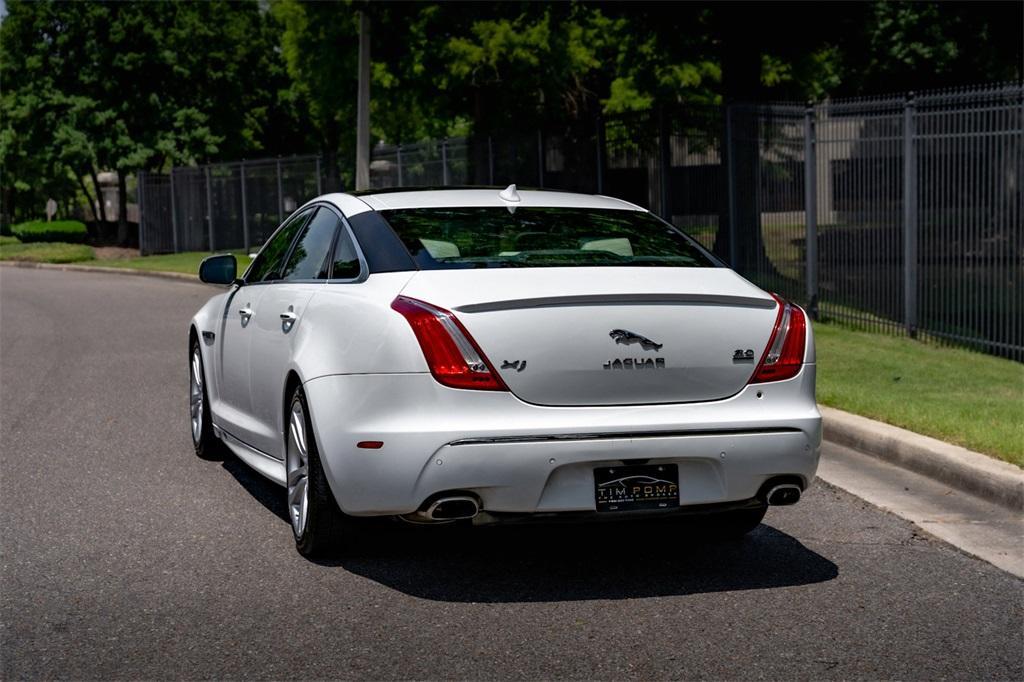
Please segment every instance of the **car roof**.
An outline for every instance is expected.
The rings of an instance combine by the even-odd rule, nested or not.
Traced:
[[[547,190],[517,190],[520,200],[516,202],[505,201],[498,196],[503,188],[453,188],[369,190],[355,194],[339,193],[326,195],[319,198],[335,204],[346,215],[350,216],[370,210],[382,211],[386,210],[420,208],[467,207],[543,207],[604,209],[642,211],[647,210],[628,202],[601,195],[593,195]]]

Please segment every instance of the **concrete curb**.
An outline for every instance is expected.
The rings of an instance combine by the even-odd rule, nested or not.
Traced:
[[[200,283],[198,276],[175,272],[140,270],[128,268],[116,268],[97,266],[89,266],[73,264],[56,264],[21,261],[0,261],[0,266],[5,266],[38,269],[48,269],[66,271],[93,272],[98,273],[156,277],[159,278]]]
[[[949,486],[1016,511],[1024,511],[1024,471],[1013,465],[961,447],[880,422],[832,408],[820,406],[823,419],[823,434],[825,439],[929,477]]]

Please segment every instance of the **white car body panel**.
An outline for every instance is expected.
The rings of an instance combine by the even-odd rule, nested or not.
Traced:
[[[308,202],[298,209],[297,212],[308,206],[318,202],[327,202],[338,208],[344,216],[351,217],[374,209],[367,202],[360,198],[348,194],[340,193],[331,193],[312,200]]]
[[[748,385],[757,362],[732,362],[735,349],[753,349],[759,359],[766,346],[779,307],[771,296],[727,268],[553,267],[379,272],[348,282],[278,282],[243,285],[214,296],[193,318],[192,329],[200,340],[215,431],[238,457],[271,480],[284,483],[285,411],[288,381],[294,377],[304,388],[321,458],[338,505],[352,515],[410,514],[439,493],[456,490],[474,494],[488,513],[594,512],[593,468],[635,459],[678,464],[681,506],[751,500],[772,477],[791,476],[809,486],[815,474],[821,443],[821,419],[814,400],[815,354],[813,336],[808,325],[803,369],[790,380]],[[407,320],[389,306],[399,294],[451,310],[480,346],[510,391],[450,389],[435,380]],[[508,206],[493,190],[451,190],[354,196],[337,194],[320,197],[350,218],[371,211],[405,207]],[[614,198],[521,190],[518,205],[643,210]],[[670,358],[665,371],[627,373],[603,370],[603,362],[619,357]],[[615,344],[608,331],[627,328],[662,345],[656,351]],[[253,318],[243,327],[237,310],[251,306]],[[527,360],[528,369],[502,368],[504,361]],[[383,441],[381,449],[358,449],[359,441]],[[286,330],[279,315],[288,311],[297,317]]]
[[[283,425],[283,408],[285,401],[282,389],[286,382],[298,329],[304,328],[304,317],[308,303],[316,291],[325,287],[324,283],[295,282],[263,286],[266,290],[261,298],[250,325],[252,337],[249,359],[250,384],[252,393],[252,417],[257,430],[251,433],[251,438],[243,438],[256,449],[277,456]],[[292,314],[296,317],[290,328],[282,321],[281,314]]]
[[[754,372],[755,360],[734,363],[733,354],[736,348],[762,350],[767,344],[777,313],[776,301],[730,270],[722,268],[589,268],[536,268],[527,276],[519,269],[424,271],[415,275],[401,294],[453,310],[484,350],[514,394],[525,401],[545,405],[642,404],[722,399],[738,392]],[[666,370],[632,372],[627,383],[620,371],[604,371],[604,363],[618,358],[667,360]],[[664,348],[650,350],[617,344],[609,336],[611,329],[624,328],[658,341]],[[526,361],[529,371],[500,371],[503,361]]]
[[[394,339],[403,339],[411,333],[407,322],[388,306],[413,276],[413,272],[376,273],[363,282],[346,285],[325,285],[308,303],[305,322],[298,326],[292,366],[306,380],[331,374],[371,374],[385,372],[428,372],[422,352],[416,343],[394,343]]]
[[[595,466],[619,464],[623,458],[652,458],[679,463],[683,505],[751,499],[772,475],[797,474],[809,485],[816,471],[821,439],[820,415],[813,403],[793,409],[814,381],[814,365],[809,365],[793,380],[749,387],[724,402],[644,406],[551,408],[529,405],[504,392],[471,392],[443,387],[428,374],[331,376],[309,381],[304,387],[312,403],[346,406],[347,422],[313,411],[314,428],[332,487],[343,510],[354,515],[403,514],[416,510],[431,494],[446,490],[467,490],[480,496],[485,510],[514,513],[541,511],[592,511],[595,505],[592,478],[586,478]],[[519,437],[523,442],[449,445],[461,439]],[[379,450],[359,450],[354,444],[363,440],[383,440],[386,446]],[[673,435],[658,438],[657,431]]]
[[[453,189],[451,190],[396,192],[383,194],[360,196],[361,200],[372,209],[377,211],[411,208],[474,207],[502,207],[514,209],[532,207],[614,209],[647,212],[643,209],[626,201],[599,195],[585,195],[553,191],[518,190],[519,202],[504,201],[497,191],[489,189]]]

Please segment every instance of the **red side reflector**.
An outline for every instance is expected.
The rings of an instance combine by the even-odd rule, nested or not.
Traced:
[[[362,441],[357,443],[357,448],[368,449],[380,449],[383,445],[383,441]]]
[[[805,352],[806,336],[806,319],[802,309],[772,294],[779,303],[779,311],[773,331],[759,365],[749,383],[761,383],[790,379],[798,374],[802,366]]]
[[[508,390],[492,366],[466,329],[452,313],[444,309],[413,298],[398,296],[390,306],[404,316],[412,328],[432,374],[439,383],[453,388],[485,390]]]

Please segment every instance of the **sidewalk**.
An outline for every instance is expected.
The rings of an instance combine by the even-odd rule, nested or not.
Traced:
[[[825,442],[817,476],[824,482],[846,491],[870,504],[910,521],[925,532],[965,552],[1016,576],[1024,578],[1024,515],[1017,511],[992,503],[909,470],[831,442]]]
[[[969,554],[988,562],[1018,577],[1024,577],[1024,471],[1015,466],[951,444],[829,407],[821,406],[825,438],[818,474],[820,479],[913,523],[923,530]]]
[[[188,281],[199,283],[198,275],[169,271],[143,270],[128,268],[122,268],[82,265],[72,263],[64,264],[42,263],[23,261],[0,261],[1,266],[41,269],[50,269],[54,270],[88,272],[141,276],[145,276]]]

